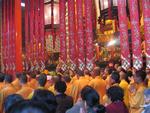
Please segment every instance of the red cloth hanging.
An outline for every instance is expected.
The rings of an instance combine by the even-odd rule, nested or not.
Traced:
[[[93,69],[94,65],[94,44],[93,39],[94,41],[93,34],[94,36],[93,32],[92,19],[92,0],[86,0],[84,1],[85,5],[85,27],[86,41],[86,68],[90,71]]]
[[[131,19],[130,17],[131,23],[131,30],[132,36],[131,34],[132,38],[132,51],[133,63],[133,67],[138,70],[142,68],[143,64],[142,55],[141,44],[140,29],[139,18],[138,5],[138,1],[136,0],[129,0],[130,15]]]
[[[146,66],[149,70],[150,68],[150,0],[142,0],[142,5],[144,20],[144,31],[145,41],[146,55]]]
[[[66,10],[66,5],[65,7],[66,0],[60,0],[59,3],[60,17],[60,43],[61,41],[60,46],[60,60],[62,61],[60,61],[62,64],[62,69],[65,70],[66,70],[67,55],[66,40],[66,24],[65,20]]]
[[[121,51],[122,67],[126,70],[130,67],[131,63],[130,65],[130,53],[129,49],[128,34],[128,29],[127,16],[125,2],[127,0],[118,0],[118,14],[119,20],[120,36],[120,41]]]
[[[75,39],[76,41],[75,37],[76,39],[76,33],[75,18],[75,4],[74,0],[69,0],[68,3],[68,19],[69,33],[69,50],[70,64],[71,64],[70,67],[72,70],[75,70],[76,66],[76,44]]]
[[[78,60],[78,66],[80,70],[84,70],[85,66],[85,47],[84,43],[85,45],[84,41],[84,37],[83,22],[83,6],[82,8],[83,4],[83,0],[76,0],[76,2],[77,6],[76,4],[77,10],[77,46]]]

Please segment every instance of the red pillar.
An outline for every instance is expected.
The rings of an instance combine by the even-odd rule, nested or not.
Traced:
[[[131,19],[130,17],[131,23],[131,30],[132,36],[131,34],[132,38],[132,53],[133,63],[133,67],[138,70],[142,68],[143,64],[142,55],[141,44],[140,29],[139,18],[138,5],[138,1],[136,0],[129,0],[130,15]]]
[[[130,66],[130,53],[129,49],[128,34],[128,29],[127,16],[125,2],[127,0],[118,0],[118,13],[119,21],[120,35],[120,39],[121,55],[122,62],[122,66],[126,71]]]
[[[84,37],[83,22],[83,0],[76,0],[77,6],[76,4],[77,8],[77,44],[78,58],[78,65],[80,70],[84,70],[85,66],[85,54],[84,41]]]
[[[73,0],[68,0],[68,19],[69,23],[68,21],[69,31],[69,52],[70,62],[71,66],[70,66],[72,70],[75,70],[76,66],[76,44],[75,40],[76,36],[76,32],[75,19],[75,1]]]
[[[85,27],[86,41],[86,68],[91,71],[93,69],[94,65],[94,44],[93,39],[94,41],[93,36],[94,34],[93,33],[92,18],[92,0],[86,0],[84,1],[85,5]]]
[[[144,17],[144,30],[145,40],[146,54],[146,66],[149,70],[150,68],[150,0],[142,0],[143,15]]]
[[[16,49],[15,47],[16,51],[16,71],[18,72],[22,72],[23,67],[22,64],[22,35],[21,20],[22,20],[21,17],[21,0],[15,0],[15,8],[14,6],[15,10],[15,16],[14,14],[15,18],[15,37],[16,41],[15,39]]]

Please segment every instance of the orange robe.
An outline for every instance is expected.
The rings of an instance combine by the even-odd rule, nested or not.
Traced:
[[[76,74],[71,80],[72,81],[69,83],[73,84],[77,79],[78,81],[78,78]]]
[[[106,93],[106,84],[105,80],[103,80],[100,76],[96,76],[93,80],[90,81],[89,85],[95,89],[98,93],[100,97],[100,103],[103,103],[102,99],[103,101],[102,97],[103,99],[103,97]]]
[[[120,84],[119,85],[124,91],[124,103],[125,103],[128,108],[129,106],[129,101],[128,88],[128,82],[124,80],[121,80]]]
[[[74,83],[72,85],[71,92],[70,94],[73,98],[75,103],[77,101],[80,95],[81,90],[87,85],[89,84],[89,80],[85,79],[84,77],[80,77],[79,80],[74,81]]]
[[[27,84],[24,84],[21,89],[16,93],[19,94],[25,99],[28,99],[29,94],[34,90]]]
[[[93,78],[88,75],[83,76],[86,77],[84,78],[90,81],[93,80],[91,79]]]
[[[144,90],[147,88],[143,85],[145,84],[140,83],[142,84],[139,84],[135,86],[133,87],[135,87],[135,91],[134,92],[130,92],[129,90],[129,101],[130,109],[130,113],[141,113],[143,109],[141,106],[144,105]],[[131,86],[130,84],[129,89]]]
[[[12,83],[14,87],[15,87],[17,91],[21,89],[21,87],[20,82],[18,78],[16,78]]]
[[[0,113],[2,113],[3,103],[5,99],[8,95],[14,94],[16,91],[15,87],[11,84],[7,84],[9,83],[5,84],[3,89],[1,90],[0,95]]]
[[[69,95],[70,96],[72,84],[70,83],[66,83],[67,87],[65,94]]]
[[[3,89],[4,85],[4,83],[2,82],[0,82],[0,91]]]
[[[30,88],[36,89],[38,87],[38,83],[36,79],[31,79],[32,80],[28,83],[29,87],[32,87]]]

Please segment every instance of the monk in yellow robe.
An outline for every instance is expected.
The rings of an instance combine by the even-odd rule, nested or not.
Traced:
[[[135,71],[134,79],[134,83],[130,84],[129,89],[129,101],[130,109],[130,113],[141,113],[143,109],[142,108],[141,106],[144,105],[144,91],[146,88],[144,84],[145,78],[146,78],[146,74],[145,71],[141,70],[136,72]]]
[[[21,89],[21,87],[20,83],[19,78],[21,75],[21,73],[16,73],[16,78],[12,83],[14,87],[15,87],[17,91]]]
[[[127,77],[126,73],[123,71],[122,71],[118,74],[120,74],[120,82],[119,86],[124,90],[124,103],[125,103],[128,108],[129,106],[129,101],[128,88],[128,82],[125,80]]]
[[[64,80],[67,86],[65,93],[66,94],[70,96],[72,84],[70,83],[71,79],[69,75],[65,75],[67,76],[63,76],[63,82]]]
[[[109,80],[110,86],[110,87],[113,86],[119,86],[120,78],[119,73],[115,71],[111,73],[110,78],[110,82]],[[110,104],[111,102],[111,101],[106,94],[103,96],[103,104],[106,106]],[[108,88],[109,88],[109,87],[108,86]]]
[[[38,83],[36,79],[36,74],[32,73],[33,74],[30,74],[31,79],[29,83],[28,81],[28,84],[31,88],[36,89],[38,87]]]
[[[25,75],[21,75],[20,80],[20,81],[22,88],[18,91],[16,93],[21,95],[24,99],[28,99],[29,94],[34,90],[27,84],[27,76]]]
[[[102,99],[103,97],[106,93],[106,84],[105,80],[103,80],[100,74],[100,68],[99,67],[95,67],[94,70],[94,74],[95,78],[90,81],[89,84],[89,85],[95,89],[98,93],[100,97],[100,103],[102,104],[103,103]]]
[[[4,81],[3,83],[4,79],[4,74],[0,73],[0,90],[3,89],[4,85]]]
[[[3,103],[5,99],[8,95],[14,94],[16,91],[15,87],[11,84],[12,80],[12,75],[5,75],[4,82],[4,86],[0,93],[0,113],[2,113]]]
[[[86,79],[90,81],[92,80],[92,76],[91,78],[90,73],[88,70],[85,70],[84,73],[85,80]]]
[[[72,84],[71,93],[70,94],[73,98],[74,99],[74,103],[77,102],[77,101],[79,98],[81,90],[87,85],[89,84],[89,80],[85,79],[84,74],[81,70],[77,69],[77,72],[76,72],[79,77],[79,79],[73,82],[75,83]]]
[[[38,78],[38,85],[37,89],[46,90],[45,86],[47,79],[47,75],[43,74],[41,74]],[[32,91],[28,97],[30,99],[33,97],[34,91],[33,92]]]

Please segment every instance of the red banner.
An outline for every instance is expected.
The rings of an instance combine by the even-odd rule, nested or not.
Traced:
[[[76,66],[76,40],[75,42],[76,38],[75,40],[76,36],[76,32],[75,19],[75,4],[74,0],[69,0],[68,3],[68,19],[69,23],[68,21],[69,31],[69,54],[71,66],[72,71],[73,70],[75,70]]]
[[[86,0],[84,1],[85,5],[85,26],[86,40],[86,68],[91,71],[93,69],[94,65],[94,44],[93,39],[94,41],[93,37],[94,33],[93,35],[92,19],[92,0]]]
[[[66,10],[66,5],[65,7],[66,0],[60,0],[59,2],[60,16],[60,43],[61,41],[60,46],[60,60],[62,61],[59,61],[63,63],[62,68],[64,71],[66,68],[67,55],[66,42],[66,24],[65,20]]]
[[[144,22],[144,30],[145,40],[146,54],[146,65],[149,70],[150,68],[150,0],[142,0],[142,4],[143,8],[142,6],[143,10]]]
[[[141,43],[140,31],[139,16],[138,8],[138,4],[137,0],[129,0],[130,15],[131,19],[130,17],[131,23],[131,30],[132,36],[131,34],[132,38],[132,51],[133,63],[133,67],[138,70],[142,68],[143,64],[142,56]]]
[[[79,68],[80,70],[84,70],[85,66],[85,54],[84,41],[84,37],[83,22],[83,9],[82,4],[83,6],[83,0],[76,0],[77,6],[76,4],[77,8],[77,42],[78,48],[77,46],[78,50],[78,53],[77,51],[78,55],[78,62]]]
[[[40,37],[39,41],[40,41],[39,51],[41,62],[41,69],[42,71],[45,67],[45,62],[44,64],[45,58],[45,48],[44,44],[45,46],[45,41],[44,28],[44,1],[42,0],[40,0],[40,18],[39,16],[40,22],[40,28],[39,26],[40,30]]]
[[[118,0],[118,14],[119,20],[120,36],[120,40],[121,52],[122,66],[126,71],[130,66],[130,53],[129,49],[128,34],[128,28],[127,17],[126,8],[125,4],[126,0]]]

